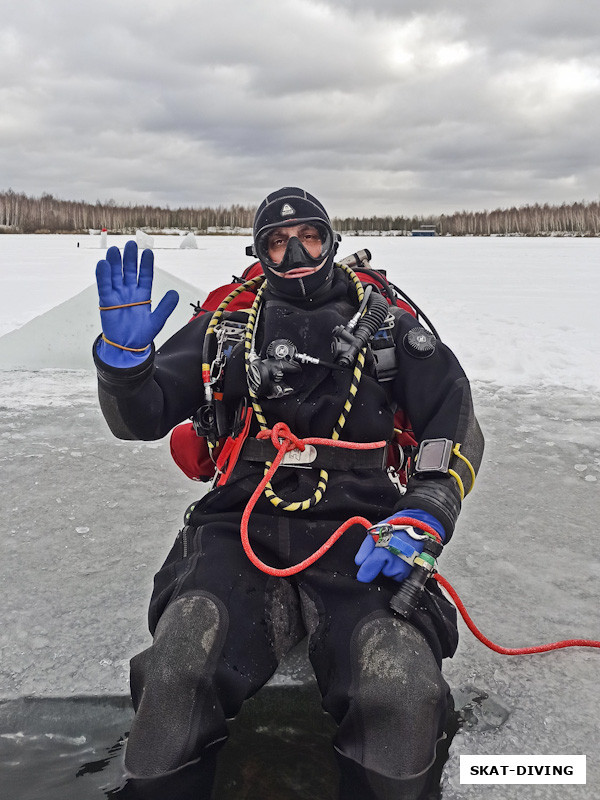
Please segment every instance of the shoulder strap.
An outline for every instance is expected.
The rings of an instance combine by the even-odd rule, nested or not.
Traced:
[[[255,262],[245,269],[240,277],[232,276],[232,282],[218,287],[210,292],[204,301],[201,303],[192,304],[195,312],[191,319],[208,312],[214,312],[225,298],[236,288],[245,282],[261,274],[262,268],[259,262]],[[256,292],[249,290],[241,293],[228,307],[228,311],[236,311],[249,309],[252,305]]]

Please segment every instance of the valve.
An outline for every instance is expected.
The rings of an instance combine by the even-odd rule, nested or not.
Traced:
[[[297,373],[301,371],[301,366],[296,361],[297,349],[291,341],[284,339],[279,339],[270,343],[267,349],[267,358],[251,361],[248,368],[247,378],[250,388],[257,397],[265,397],[269,399],[276,399],[293,393],[294,389],[284,382],[285,375],[291,373]]]

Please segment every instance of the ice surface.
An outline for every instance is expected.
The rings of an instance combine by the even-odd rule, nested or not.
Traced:
[[[22,326],[27,322],[73,297],[85,289],[95,284],[95,270],[97,261],[105,255],[99,248],[100,236],[29,235],[0,235],[0,336]],[[156,269],[170,272],[195,287],[216,285],[210,270],[215,253],[179,249],[180,236],[157,237],[156,249]],[[108,236],[108,244],[123,247],[130,236]],[[197,301],[195,296],[182,298],[179,308],[185,307],[184,320],[190,310],[187,303]],[[230,260],[239,271],[240,256],[234,249],[230,256]],[[98,321],[96,300],[91,315]],[[217,246],[216,257],[223,263],[222,254]],[[231,273],[228,267],[224,277],[231,278]],[[216,237],[204,237],[206,243]],[[153,297],[154,304],[161,298]],[[173,263],[175,270],[168,268]]]
[[[373,252],[373,266],[387,269],[389,277],[409,294],[432,319],[441,337],[455,350],[471,379],[509,386],[556,384],[581,389],[600,389],[600,267],[600,242],[596,239],[450,238],[407,237],[391,238],[344,237],[340,249],[341,256],[367,246]],[[14,329],[93,284],[95,264],[98,258],[98,236],[5,236],[0,237],[0,335]],[[229,280],[251,262],[243,253],[250,239],[234,236],[197,236],[198,250],[180,249],[180,236],[155,236],[155,265],[190,284],[208,290]],[[108,245],[124,246],[127,236],[108,236]],[[180,300],[181,308],[199,298],[193,296]],[[96,304],[89,313],[96,318]]]
[[[377,251],[377,265],[400,264],[390,274],[422,305],[472,376],[476,409],[486,436],[486,454],[475,492],[466,500],[456,534],[440,565],[485,634],[501,645],[516,647],[573,637],[600,638],[597,589],[600,576],[600,540],[596,534],[600,505],[600,371],[598,367],[598,243],[594,240],[352,240],[344,252],[366,245]],[[171,461],[166,440],[157,443],[119,442],[111,436],[97,406],[93,374],[81,371],[43,370],[0,372],[0,458],[2,481],[0,588],[3,622],[0,632],[0,697],[126,694],[128,658],[149,644],[145,614],[154,573],[166,556],[187,505],[198,497],[199,485],[187,480]],[[502,657],[481,645],[462,624],[458,654],[445,665],[445,676],[472,715],[454,739],[444,779],[444,800],[480,800],[482,787],[459,785],[459,754],[495,753],[588,754],[588,786],[485,786],[485,798],[562,799],[594,797],[600,781],[598,710],[600,703],[599,650],[574,649],[527,657]],[[73,237],[56,245],[76,253],[69,279],[59,285],[46,274],[44,237],[0,237],[0,248],[27,253],[27,240],[38,256],[26,256],[32,303],[19,307],[17,284],[0,272],[0,282],[11,291],[0,300],[18,326],[30,320],[32,304],[40,314],[49,293],[57,305],[88,286],[98,253],[89,252],[85,286],[76,286],[81,265]],[[209,288],[243,269],[243,240],[212,237],[197,251],[159,250],[156,261],[181,278]],[[519,347],[526,351],[519,371]]]

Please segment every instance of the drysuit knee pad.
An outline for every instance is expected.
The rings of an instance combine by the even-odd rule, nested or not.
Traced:
[[[400,618],[375,614],[361,623],[353,634],[351,655],[353,663],[352,683],[348,713],[340,724],[336,745],[343,755],[356,761],[366,768],[397,778],[420,773],[434,762],[436,744],[443,732],[449,693],[449,688],[423,635],[411,624]]]
[[[228,616],[224,605],[219,599],[205,592],[184,594],[172,602],[164,612],[157,626],[152,646],[131,661],[131,687],[136,715],[130,732],[125,761],[127,769],[135,775],[154,776],[176,769],[197,757],[204,747],[226,735],[225,717],[215,694],[213,678],[228,628]]]

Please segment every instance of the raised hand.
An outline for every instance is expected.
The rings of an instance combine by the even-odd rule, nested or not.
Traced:
[[[129,367],[145,359],[149,354],[152,341],[162,328],[178,302],[178,293],[173,290],[166,293],[153,312],[150,304],[153,276],[153,251],[143,250],[138,270],[137,245],[135,241],[128,241],[125,246],[122,259],[120,250],[116,247],[109,248],[105,259],[98,262],[96,271],[103,336],[99,343],[97,351],[99,358],[112,366]]]

